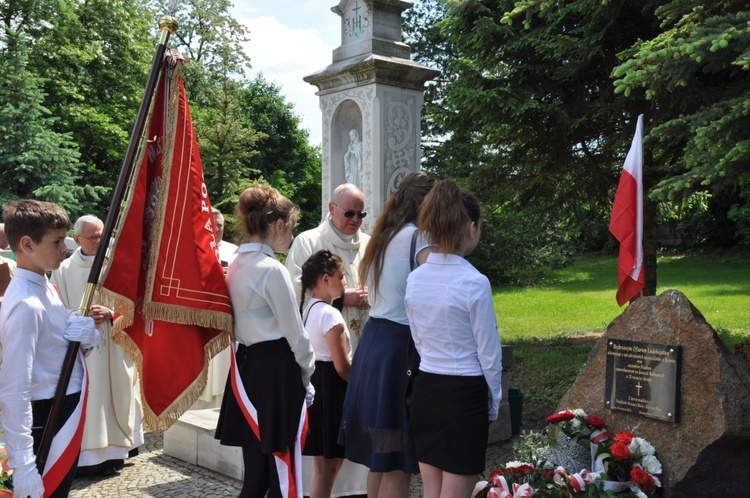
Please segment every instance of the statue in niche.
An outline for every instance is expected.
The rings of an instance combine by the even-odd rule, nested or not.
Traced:
[[[347,182],[361,187],[362,149],[362,143],[359,137],[359,132],[355,129],[349,130],[350,142],[347,151],[344,156],[345,173]]]

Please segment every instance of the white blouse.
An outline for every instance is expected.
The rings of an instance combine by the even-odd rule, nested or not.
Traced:
[[[303,384],[307,385],[314,370],[315,359],[309,337],[303,326],[289,272],[275,257],[272,249],[265,244],[253,243],[245,243],[240,246],[234,260],[228,268],[226,280],[234,316],[235,339],[240,343],[248,346],[262,342],[285,338],[288,342],[297,362],[301,366]]]
[[[346,338],[347,350],[347,356],[351,359],[352,350],[351,345],[350,335],[344,319],[340,311],[324,301],[314,298],[309,301],[303,313],[303,322],[308,333],[314,350],[317,361],[333,361],[329,346],[327,342],[326,335],[333,327],[340,324],[344,326],[344,333]]]
[[[489,388],[488,399],[489,420],[496,420],[502,395],[501,383],[502,359],[501,345],[492,298],[490,281],[463,258],[453,254],[431,253],[426,262],[411,273],[407,281],[405,303],[413,338],[421,358],[420,371],[444,375],[465,376],[484,376]]]
[[[374,292],[372,271],[369,272],[367,282],[369,303],[371,307],[369,316],[383,319],[387,319],[403,325],[408,325],[409,322],[404,305],[404,299],[406,291],[406,280],[411,268],[409,259],[410,255],[412,236],[417,227],[412,223],[407,223],[391,240],[385,251],[377,292]],[[415,253],[428,245],[424,236],[420,233],[417,237]]]

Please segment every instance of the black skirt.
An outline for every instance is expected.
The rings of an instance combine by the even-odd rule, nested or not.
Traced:
[[[306,390],[302,383],[300,366],[297,364],[286,338],[254,344],[248,347],[239,344],[236,355],[238,370],[247,394],[257,411],[260,440],[256,437],[246,420],[235,397],[231,384],[231,378],[228,378],[223,399],[215,437],[222,445],[249,448],[258,448],[265,454],[271,454],[278,451],[287,451],[293,444],[297,433]]]
[[[411,418],[418,460],[444,471],[461,475],[472,475],[482,473],[485,469],[485,460],[488,435],[488,386],[483,376],[463,376],[441,375],[424,372],[420,372],[414,382],[414,390],[411,411]]]
[[[347,384],[337,373],[332,361],[316,361],[314,373],[311,380],[316,392],[313,405],[308,409],[309,432],[304,450],[304,455],[323,456],[327,458],[344,458],[344,446],[337,444],[338,434],[342,416]]]

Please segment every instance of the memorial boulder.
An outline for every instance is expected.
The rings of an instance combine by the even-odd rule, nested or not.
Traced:
[[[558,409],[579,408],[604,418],[611,433],[630,429],[654,445],[663,469],[664,497],[747,496],[750,486],[750,373],[745,363],[729,350],[703,316],[681,292],[670,289],[659,296],[640,297],[612,322],[594,347],[573,385],[561,399]],[[621,360],[621,353],[636,358],[613,367],[613,360]],[[615,393],[628,383],[625,392],[615,403]],[[659,383],[658,389],[646,389]],[[675,361],[669,358],[674,349]],[[673,394],[675,399],[665,399]]]

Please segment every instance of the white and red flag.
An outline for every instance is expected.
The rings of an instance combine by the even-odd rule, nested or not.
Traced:
[[[194,403],[206,385],[208,360],[229,346],[232,327],[231,306],[219,257],[213,217],[182,78],[183,58],[175,52],[166,54],[156,92],[144,144],[139,154],[115,229],[116,237],[109,250],[108,261],[100,277],[101,302],[109,303],[119,314],[113,325],[113,340],[124,348],[133,359],[139,372],[145,422],[153,430],[159,432],[167,429]]]
[[[609,230],[620,243],[618,271],[618,287],[616,298],[620,307],[641,292],[645,285],[645,274],[643,262],[643,150],[642,142],[643,130],[643,114],[637,118],[636,129],[629,152],[624,163],[612,211]]]

